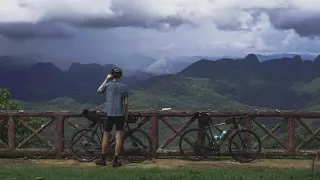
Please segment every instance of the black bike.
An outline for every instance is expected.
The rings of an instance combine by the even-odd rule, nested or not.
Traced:
[[[190,160],[201,160],[208,156],[215,155],[220,156],[220,148],[224,139],[228,136],[229,140],[228,149],[233,159],[240,162],[244,163],[248,163],[253,161],[257,158],[261,151],[261,141],[257,134],[252,131],[243,128],[244,123],[249,116],[242,116],[229,118],[224,123],[218,124],[213,125],[211,118],[208,118],[206,122],[208,126],[204,132],[202,129],[197,128],[188,130],[183,133],[179,141],[180,154],[186,159]],[[226,124],[233,124],[233,127],[230,131],[214,137],[212,133],[211,127],[220,126]],[[185,140],[192,148],[188,150],[184,150],[185,147],[183,143]],[[197,113],[196,116],[206,116],[206,113]],[[254,152],[248,152],[250,148],[256,148]],[[233,130],[237,130],[229,138],[228,135],[233,132]],[[197,139],[194,141],[190,141],[188,137]],[[205,132],[209,129],[209,133]],[[191,158],[195,156],[195,159]]]
[[[105,113],[100,111],[95,111],[83,110],[82,115],[92,122],[88,127],[80,130],[75,133],[72,138],[69,147],[73,156],[78,160],[84,162],[89,162],[95,159],[100,156],[101,152],[101,145],[103,134],[103,124],[107,119]],[[125,124],[124,133],[122,136],[122,151],[120,155],[125,157],[129,162],[138,163],[145,161],[149,156],[152,150],[152,140],[150,136],[144,131],[140,129],[140,123],[134,128],[129,128],[129,123],[135,123],[140,116],[140,115],[129,114],[128,120]],[[112,137],[109,141],[109,150],[108,156],[114,155],[115,143],[115,137]],[[128,143],[130,147],[125,147]],[[85,150],[81,153],[80,149]],[[75,144],[80,143],[77,145]]]

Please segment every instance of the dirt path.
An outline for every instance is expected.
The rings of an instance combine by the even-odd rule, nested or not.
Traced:
[[[257,160],[253,162],[244,164],[229,160],[223,161],[198,161],[196,162],[192,161],[188,161],[176,159],[156,159],[158,160],[149,161],[149,160],[142,163],[135,164],[133,163],[124,163],[124,167],[130,168],[135,167],[145,168],[154,167],[168,168],[179,167],[202,167],[206,168],[225,167],[244,167],[242,168],[251,167],[263,167],[286,168],[297,168],[295,169],[304,168],[312,168],[312,160],[307,160],[279,159]],[[41,160],[37,159],[0,159],[0,166],[35,166],[50,167],[54,166],[85,167],[95,167],[94,162],[78,162],[74,160],[70,160],[42,159]],[[106,165],[109,167],[111,165]]]

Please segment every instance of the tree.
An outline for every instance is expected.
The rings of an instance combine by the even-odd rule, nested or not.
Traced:
[[[0,110],[16,110],[21,109],[21,106],[16,102],[10,99],[12,95],[11,94],[8,90],[4,88],[0,88]],[[0,126],[0,139],[7,143],[8,138],[8,130],[7,132],[8,127],[7,123],[1,123]]]
[[[0,88],[0,110],[5,110],[3,111],[10,110],[22,110],[22,108],[18,101],[12,100],[12,94],[5,88]],[[17,124],[16,129],[16,138],[17,142],[20,142],[27,137],[30,133],[28,129],[24,128],[21,124]],[[6,123],[1,123],[0,126],[0,139],[7,143],[8,137],[8,124]],[[31,127],[38,127],[42,125],[43,124],[45,120],[37,118],[25,118],[24,121],[28,123]],[[29,143],[33,146],[41,144],[40,140],[33,138]]]
[[[8,90],[4,88],[0,88],[0,110],[17,110],[22,109],[20,105],[17,101],[11,100],[9,99],[13,96],[12,95]]]

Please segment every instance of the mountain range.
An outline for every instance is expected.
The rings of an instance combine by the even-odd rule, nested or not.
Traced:
[[[122,81],[130,87],[130,101],[131,108],[159,108],[163,107],[182,108],[205,108],[228,109],[270,108],[285,109],[316,109],[320,107],[320,56],[312,60],[305,60],[300,56],[284,57],[268,60],[260,60],[257,55],[250,54],[243,58],[236,58],[224,57],[220,59],[196,57],[184,57],[176,58],[178,62],[184,63],[184,66],[171,66],[175,73],[168,71],[163,75],[149,67],[162,67],[153,65],[145,64],[146,68],[142,71],[131,69],[131,73],[126,75]],[[22,101],[26,108],[53,108],[54,104],[65,109],[75,109],[84,106],[103,108],[104,97],[96,94],[97,88],[114,65],[110,64],[102,65],[94,63],[88,64],[72,63],[68,70],[62,70],[50,62],[19,63],[9,56],[0,57],[0,87],[8,87],[16,99]],[[174,62],[167,58],[166,62]],[[187,62],[182,59],[189,59]]]
[[[242,59],[245,57],[227,56],[217,56],[213,57],[203,56],[181,56],[168,58],[162,58],[158,59],[139,54],[133,54],[131,55],[127,55],[112,57],[108,60],[104,61],[94,61],[94,59],[90,59],[89,62],[97,64],[113,64],[121,67],[125,69],[127,75],[134,75],[136,71],[140,72],[141,71],[157,75],[166,74],[172,74],[177,73],[181,71],[191,64],[201,59],[216,60],[226,58],[238,59]],[[0,56],[0,66],[7,67],[6,71],[10,69],[9,67],[14,67],[34,65],[35,63],[44,62],[51,62],[60,69],[64,71],[67,71],[73,63],[72,58],[48,57],[44,55],[40,54],[18,54],[16,55],[10,55]],[[268,55],[256,54],[259,61],[264,61],[274,59],[280,59],[284,57],[292,58],[298,54],[280,53],[282,54],[272,54]],[[305,60],[314,60],[316,57],[310,54],[300,54],[301,58]],[[88,60],[79,60],[81,61],[74,60],[79,63],[88,62]]]

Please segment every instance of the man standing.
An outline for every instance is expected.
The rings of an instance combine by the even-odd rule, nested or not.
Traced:
[[[109,144],[109,140],[111,136],[111,132],[114,125],[116,126],[116,135],[115,137],[116,141],[115,154],[113,163],[113,167],[120,167],[121,163],[118,161],[118,157],[121,151],[122,142],[121,137],[121,130],[123,129],[125,121],[127,120],[128,114],[128,87],[124,84],[119,82],[119,80],[122,76],[122,71],[119,67],[115,67],[100,86],[97,91],[100,94],[106,92],[106,112],[108,119],[106,123],[104,123],[104,131],[102,145],[102,151],[101,158],[95,162],[97,166],[98,165],[105,166],[106,164],[106,156]]]

